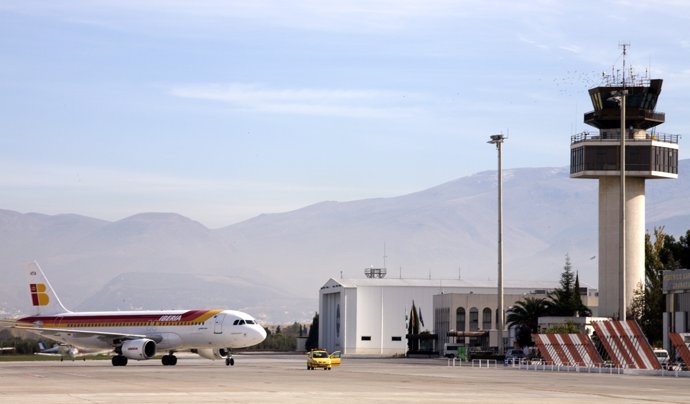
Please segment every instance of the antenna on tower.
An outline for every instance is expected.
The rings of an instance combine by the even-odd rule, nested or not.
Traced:
[[[387,268],[386,261],[387,257],[386,252],[386,244],[384,241],[383,250],[383,268]]]
[[[626,72],[626,60],[627,50],[630,46],[630,43],[619,43],[619,47],[622,48],[622,87],[625,88],[626,86],[625,74]]]
[[[386,250],[386,245],[384,241],[383,267],[379,268],[376,268],[372,266],[364,269],[365,276],[368,278],[377,278],[381,279],[385,277],[387,273],[386,264],[386,257],[387,259]]]

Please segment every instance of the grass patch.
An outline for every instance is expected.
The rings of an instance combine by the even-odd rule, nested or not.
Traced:
[[[58,356],[34,355],[26,354],[27,355],[19,354],[4,354],[0,356],[0,362],[16,362],[20,361],[25,362],[33,362],[37,361],[41,362],[48,361],[60,361],[61,358]],[[79,357],[75,359],[75,361],[92,360],[109,360],[112,358],[107,355],[88,355],[85,357]],[[64,357],[63,361],[70,361],[72,360]]]

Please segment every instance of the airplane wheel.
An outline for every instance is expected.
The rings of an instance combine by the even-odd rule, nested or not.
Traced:
[[[234,366],[234,358],[229,357],[227,358],[226,359],[226,366]]]
[[[170,359],[169,363],[171,366],[175,366],[177,363],[177,357],[173,355],[170,355]]]
[[[126,366],[128,361],[129,360],[125,357],[120,355],[116,356],[115,355],[112,359],[112,365],[115,366]]]

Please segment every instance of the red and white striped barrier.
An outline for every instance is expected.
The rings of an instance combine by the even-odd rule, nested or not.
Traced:
[[[655,356],[651,347],[636,321],[632,320],[624,321],[611,321],[602,321],[592,322],[593,327],[604,348],[615,365],[619,367],[626,367],[640,369],[661,369],[661,365]]]
[[[593,367],[601,365],[602,359],[594,347],[590,339],[585,334],[535,334],[534,339],[540,353],[544,360],[557,366],[582,366]]]
[[[690,348],[686,344],[683,337],[689,334],[684,334],[682,335],[678,333],[669,333],[670,340],[674,347],[677,353],[681,358],[686,365],[690,367]]]

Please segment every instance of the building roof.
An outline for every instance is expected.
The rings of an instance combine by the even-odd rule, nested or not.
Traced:
[[[475,280],[453,279],[418,279],[396,278],[370,278],[348,279],[337,279],[331,278],[322,288],[328,288],[338,285],[345,288],[372,287],[435,287],[442,291],[445,289],[470,289],[475,290],[479,289],[496,290],[497,286],[497,282],[492,280],[481,281]],[[519,289],[523,290],[528,289],[540,289],[551,290],[560,287],[559,282],[549,281],[521,280],[504,280],[504,289]]]

